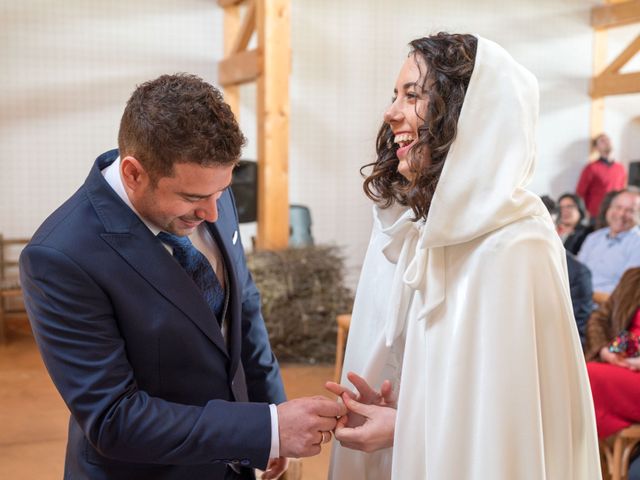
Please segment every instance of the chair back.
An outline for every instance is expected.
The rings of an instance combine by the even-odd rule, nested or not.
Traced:
[[[290,205],[289,212],[290,233],[289,242],[289,246],[298,247],[310,246],[314,244],[314,241],[311,232],[311,226],[312,224],[310,211],[308,207],[300,205]]]
[[[22,250],[30,240],[26,238],[7,238],[0,234],[0,283],[7,284],[7,285],[13,283],[18,284],[18,280],[19,274],[18,270],[19,262],[19,255]]]
[[[0,234],[0,344],[6,343],[5,321],[10,318],[15,317],[23,317],[26,315],[22,298],[22,291],[20,287],[18,266],[19,266],[19,254],[29,241],[29,239],[23,238],[7,238]]]

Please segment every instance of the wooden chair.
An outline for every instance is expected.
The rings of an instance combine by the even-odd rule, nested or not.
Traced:
[[[602,469],[605,480],[626,480],[627,478],[631,454],[635,446],[640,443],[640,424],[635,424],[605,439],[600,441],[600,445],[601,459],[604,460]]]
[[[341,314],[336,316],[337,326],[336,357],[335,363],[334,380],[337,384],[340,382],[341,375],[344,358],[344,354],[346,342],[350,326],[351,318],[351,314]]]
[[[30,239],[20,238],[11,239],[3,237],[0,233],[0,344],[6,343],[6,320],[11,318],[18,317],[23,318],[26,314],[22,300],[22,291],[19,284],[18,265],[18,260],[19,254],[22,249],[29,241]]]
[[[293,458],[290,460],[288,469],[283,476],[281,480],[302,480],[302,460]]]

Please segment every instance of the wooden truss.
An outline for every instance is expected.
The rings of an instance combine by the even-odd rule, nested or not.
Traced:
[[[590,94],[592,98],[591,125],[591,138],[604,131],[604,97],[612,95],[640,93],[640,72],[626,73],[621,73],[621,69],[640,51],[640,34],[609,64],[607,64],[607,29],[640,22],[640,0],[606,0],[606,5],[592,8],[591,24],[594,29],[594,75],[591,81]]]
[[[282,249],[288,246],[289,232],[288,164],[289,118],[289,80],[291,52],[290,47],[290,0],[218,0],[218,5],[224,8],[224,36],[225,58],[218,63],[218,81],[224,87],[225,99],[239,119],[239,85],[257,81],[258,189],[258,222],[256,247],[260,249]],[[248,47],[253,34],[257,33],[257,46],[249,51]]]

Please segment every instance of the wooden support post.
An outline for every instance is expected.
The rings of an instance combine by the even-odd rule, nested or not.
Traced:
[[[606,67],[607,59],[607,30],[594,30],[593,57],[593,77],[594,79],[603,72]],[[590,138],[592,139],[604,131],[604,96],[592,96],[591,104],[590,127]],[[593,91],[593,83],[592,85],[592,93]]]
[[[224,37],[224,53],[225,57],[230,55],[234,47],[236,38],[240,29],[240,8],[238,4],[232,3],[224,7],[224,17],[223,21]],[[238,122],[239,122],[240,109],[239,102],[239,85],[224,85],[224,96],[226,103],[228,103]],[[218,70],[219,76],[221,68],[219,63]],[[223,6],[219,0],[219,5]]]
[[[256,247],[260,249],[282,249],[288,247],[289,229],[288,169],[289,110],[290,36],[290,0],[256,0],[258,44],[261,51],[262,65],[262,72],[258,80],[257,96],[258,112],[258,223]]]

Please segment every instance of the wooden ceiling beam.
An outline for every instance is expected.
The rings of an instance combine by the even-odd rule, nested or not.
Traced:
[[[253,34],[256,29],[256,8],[255,1],[252,0],[248,5],[241,25],[237,33],[237,35],[229,53],[229,55],[233,55],[247,49],[248,45]]]
[[[223,8],[231,6],[238,6],[244,3],[247,0],[217,0],[218,5]]]
[[[262,64],[260,52],[258,48],[241,52],[224,59],[218,63],[218,81],[223,87],[239,85],[257,80],[262,71]]]
[[[627,1],[593,8],[591,12],[591,25],[594,29],[601,30],[621,26],[632,23],[640,22],[640,0],[629,0]]]
[[[623,50],[611,63],[602,73],[602,75],[614,74],[619,72],[623,66],[631,60],[640,50],[640,34],[632,42],[632,43]]]
[[[636,73],[602,75],[593,79],[591,89],[591,97],[601,97],[609,95],[616,95],[638,93],[640,92],[640,72]]]

